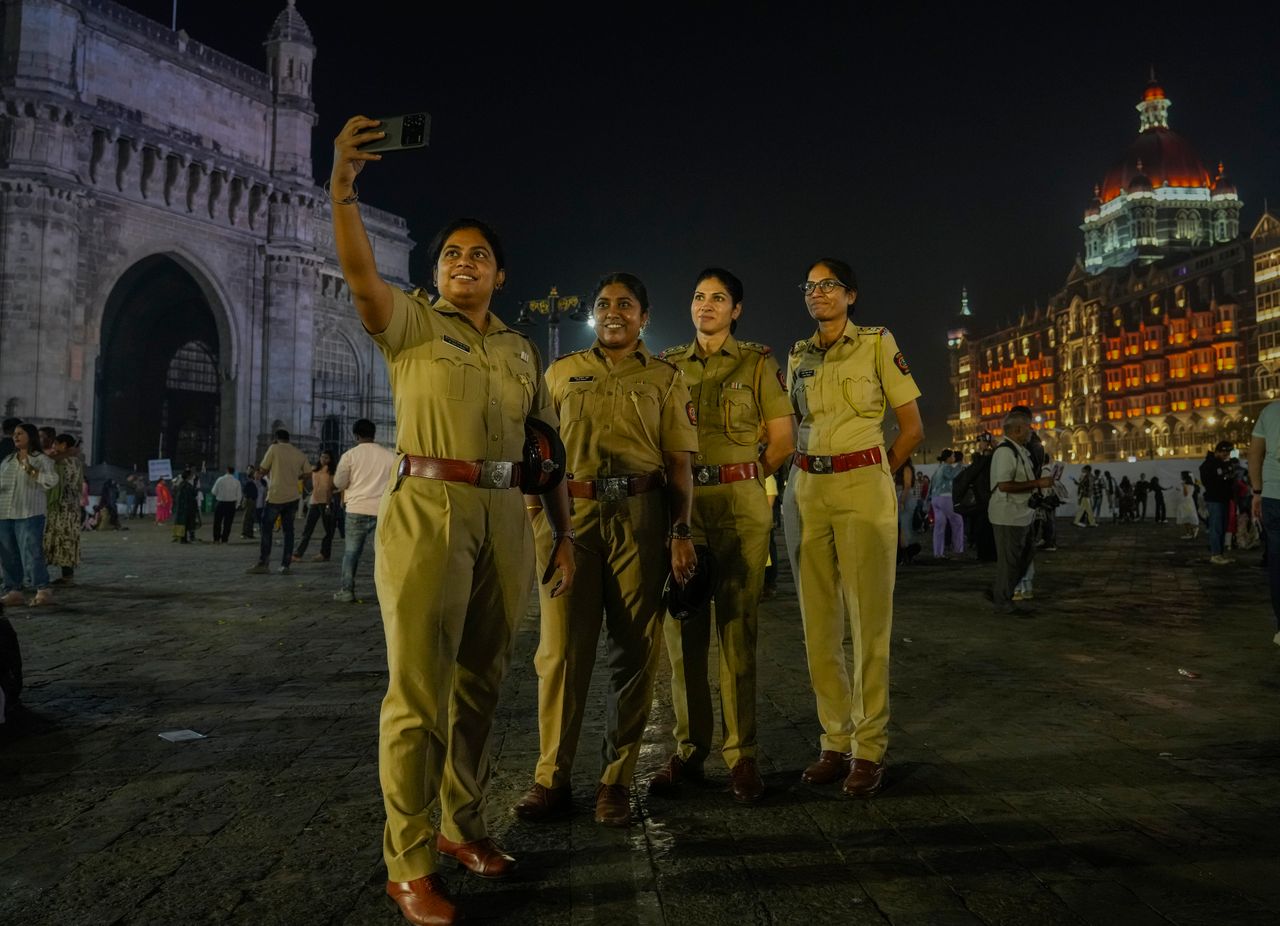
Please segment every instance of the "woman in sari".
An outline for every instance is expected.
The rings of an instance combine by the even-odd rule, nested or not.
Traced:
[[[173,493],[167,480],[162,479],[157,482],[156,489],[157,506],[156,511],[156,523],[161,524],[168,521],[172,514],[174,499]]]
[[[56,491],[51,492],[43,543],[47,564],[50,568],[57,567],[61,576],[55,576],[52,581],[66,584],[73,580],[74,570],[80,561],[80,541],[82,518],[80,503],[80,492],[84,479],[85,466],[76,439],[67,433],[55,437],[53,457],[59,481]]]

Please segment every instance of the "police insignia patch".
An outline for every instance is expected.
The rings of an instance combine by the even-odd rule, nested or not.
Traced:
[[[694,403],[691,401],[686,404],[686,410],[690,423],[696,427],[698,422],[696,409]]]
[[[910,372],[909,367],[902,352],[900,351],[895,354],[893,361],[894,363],[903,375],[909,375]]]

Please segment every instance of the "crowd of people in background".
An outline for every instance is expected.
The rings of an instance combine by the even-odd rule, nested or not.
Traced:
[[[316,527],[324,530],[314,562],[328,562],[336,535],[347,540],[336,601],[355,602],[355,574],[367,542],[374,536],[379,500],[394,463],[394,453],[375,443],[376,427],[364,418],[354,424],[355,445],[336,461],[334,452],[322,450],[314,464],[288,442],[287,432],[280,432],[261,463],[239,471],[231,464],[217,478],[189,467],[154,482],[154,512],[147,512],[152,484],[144,473],[132,472],[120,482],[108,476],[93,498],[79,438],[11,417],[3,421],[0,443],[0,605],[48,606],[54,602],[52,585],[72,583],[81,559],[81,534],[88,530],[129,530],[121,521],[148,518],[171,529],[173,543],[195,544],[208,505],[212,506],[212,543],[228,545],[237,516],[242,510],[241,539],[260,540],[264,567],[249,570],[263,573],[277,528],[284,536],[281,573],[304,558]],[[293,523],[303,500],[305,523],[299,545],[293,546]],[[277,473],[277,498],[271,497],[271,471]],[[280,460],[287,455],[290,474],[284,476]]]

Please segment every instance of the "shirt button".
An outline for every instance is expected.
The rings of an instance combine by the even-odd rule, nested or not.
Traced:
[[[609,424],[605,424],[603,429],[606,431],[610,431],[611,429],[611,425]]]
[[[491,436],[491,441],[496,442],[500,439],[499,438],[497,434]]]
[[[497,400],[493,398],[490,399],[490,403],[491,405],[495,405],[497,404]]]

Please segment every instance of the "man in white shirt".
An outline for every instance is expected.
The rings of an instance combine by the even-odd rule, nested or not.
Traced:
[[[375,533],[380,500],[396,463],[395,454],[375,443],[376,427],[369,419],[359,419],[352,425],[357,444],[343,454],[338,463],[334,479],[334,488],[342,492],[346,511],[346,530],[340,589],[334,595],[335,600],[343,602],[355,601],[354,588],[355,575],[365,544]]]
[[[1280,646],[1280,399],[1264,407],[1256,421],[1248,454],[1249,477],[1252,489],[1252,518],[1260,525],[1266,540],[1266,565],[1276,630],[1273,641]]]
[[[1030,415],[1020,410],[1010,411],[1003,421],[1004,439],[995,449],[990,468],[990,485],[992,492],[988,505],[988,517],[994,531],[997,553],[997,568],[993,591],[993,604],[998,612],[1024,614],[1030,613],[1013,602],[1013,589],[1027,571],[1035,553],[1033,525],[1035,513],[1028,503],[1035,489],[1052,487],[1051,477],[1040,478],[1027,448],[1032,432]]]
[[[224,543],[228,542],[237,507],[242,497],[242,488],[239,480],[236,476],[234,466],[228,466],[225,473],[214,482],[211,491],[215,501],[213,525],[213,543]]]

